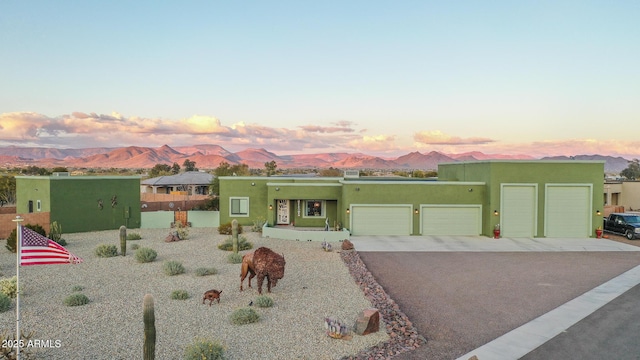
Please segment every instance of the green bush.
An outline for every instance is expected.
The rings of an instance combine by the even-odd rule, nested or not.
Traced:
[[[247,324],[257,322],[260,318],[259,314],[255,310],[251,308],[246,307],[235,310],[231,315],[230,318],[231,323],[237,325]]]
[[[89,300],[87,296],[81,293],[75,293],[68,296],[64,299],[64,305],[69,306],[79,306],[84,305],[89,303]]]
[[[195,269],[195,274],[198,276],[204,276],[213,275],[217,274],[217,269],[212,267],[207,268],[203,267],[202,267]]]
[[[138,233],[128,233],[126,237],[127,240],[140,240],[142,238],[140,234]]]
[[[185,269],[181,262],[177,261],[168,261],[163,264],[163,270],[167,275],[171,276],[181,274],[185,272]]]
[[[157,256],[157,252],[154,250],[150,248],[143,247],[136,250],[135,256],[137,261],[141,263],[146,263],[151,262],[155,260]]]
[[[13,277],[0,279],[0,293],[1,293],[11,298],[15,298],[17,294],[17,278],[18,277],[14,276]]]
[[[171,295],[171,298],[175,300],[184,300],[189,298],[189,295],[187,291],[183,290],[174,290]]]
[[[231,222],[227,222],[229,223],[221,224],[218,228],[219,234],[226,235],[232,235],[232,224]],[[241,234],[243,231],[243,227],[240,225],[238,225],[238,234]]]
[[[243,236],[239,236],[238,239],[238,251],[242,251],[251,249],[253,246],[252,242],[248,242],[247,238]],[[232,237],[228,237],[225,241],[218,245],[219,250],[229,251],[233,251],[233,241]]]
[[[264,295],[261,295],[256,298],[254,303],[255,303],[256,306],[264,308],[267,307],[272,307],[274,303],[272,298],[268,296]]]
[[[232,253],[228,255],[227,259],[228,263],[234,264],[238,264],[242,262],[242,255],[238,253]]]
[[[64,246],[67,244],[66,240],[65,240],[61,238],[62,234],[62,229],[61,225],[58,224],[55,220],[50,226],[49,238],[62,246]]]
[[[132,244],[130,248],[133,250],[136,250],[140,248],[140,245],[138,244]]]
[[[0,293],[0,312],[4,312],[8,310],[11,306],[11,299],[6,295],[4,293]]]
[[[99,257],[105,258],[114,257],[118,255],[118,251],[116,245],[111,245],[103,244],[98,246],[95,250],[95,255]]]
[[[72,287],[72,291],[77,292],[84,290],[84,287],[80,285],[76,285]]]
[[[197,339],[192,343],[188,345],[185,349],[184,360],[220,360],[225,359],[224,354],[225,349],[218,341],[214,342],[207,340],[201,339]]]
[[[6,244],[5,246],[10,252],[15,253],[16,251],[17,232],[16,229],[13,229],[9,236],[6,240]],[[46,237],[46,232],[42,226],[37,224],[27,224],[23,226],[32,230],[41,235]]]

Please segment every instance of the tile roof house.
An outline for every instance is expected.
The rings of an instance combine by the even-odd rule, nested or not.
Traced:
[[[170,194],[173,192],[185,192],[190,195],[208,195],[209,191],[209,187],[214,177],[214,175],[205,172],[195,171],[190,171],[174,175],[157,177],[144,180],[141,183],[141,193],[166,194]]]

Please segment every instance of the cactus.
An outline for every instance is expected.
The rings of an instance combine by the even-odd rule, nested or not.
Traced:
[[[233,253],[237,254],[238,252],[238,224],[237,220],[234,219],[232,222],[232,230],[233,248]]]
[[[127,230],[126,226],[122,225],[119,229],[120,245],[121,250],[121,254],[122,256],[126,256],[126,243],[127,237],[126,230]]]
[[[154,303],[153,296],[149,294],[145,294],[143,301],[143,310],[144,332],[143,359],[146,360],[155,360],[155,353],[156,333],[155,324]]]
[[[327,335],[333,338],[339,339],[348,336],[348,331],[347,326],[342,322],[338,320],[332,318],[326,317],[325,320],[325,327]]]

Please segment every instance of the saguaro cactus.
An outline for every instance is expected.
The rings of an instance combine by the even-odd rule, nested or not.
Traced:
[[[126,256],[126,243],[127,237],[126,230],[127,230],[126,226],[122,225],[119,229],[120,244],[121,252],[122,256]]]
[[[236,219],[235,218],[232,222],[232,237],[233,249],[232,247],[233,253],[238,253],[238,223]]]
[[[155,326],[154,301],[153,296],[149,294],[145,294],[143,301],[143,310],[144,332],[143,359],[146,360],[155,360],[155,355],[156,331]]]

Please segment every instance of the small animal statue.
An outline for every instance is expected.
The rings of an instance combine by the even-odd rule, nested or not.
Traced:
[[[259,294],[262,294],[262,285],[265,278],[267,278],[267,291],[271,293],[271,287],[275,287],[277,285],[277,281],[284,276],[285,262],[284,256],[276,253],[270,249],[265,247],[260,247],[253,252],[245,254],[243,257],[241,271],[241,280],[240,291],[243,291],[243,281],[249,273],[249,287],[251,287],[251,279],[257,275],[258,289]]]
[[[213,289],[205,292],[203,296],[203,304],[205,304],[205,300],[209,300],[210,301],[209,305],[210,307],[212,303],[215,299],[219,304],[220,300],[220,295],[222,292],[222,290],[218,291],[218,290]]]

